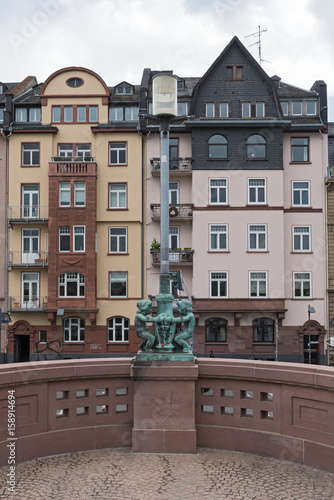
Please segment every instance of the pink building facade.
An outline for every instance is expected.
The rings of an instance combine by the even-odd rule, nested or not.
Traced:
[[[325,363],[326,307],[326,248],[324,179],[327,171],[327,150],[326,83],[316,81],[311,90],[304,90],[282,82],[278,76],[270,79],[235,36],[202,78],[178,78],[179,115],[187,114],[188,118],[181,124],[171,125],[170,137],[170,272],[181,270],[188,289],[179,294],[191,296],[197,323],[194,338],[194,352],[200,355],[213,352],[215,356],[302,362]],[[158,128],[152,124],[146,127],[146,244],[147,294],[154,296],[158,291],[160,249],[154,249],[153,238],[159,241],[159,167],[160,145]],[[150,110],[151,88],[148,84],[148,111]]]

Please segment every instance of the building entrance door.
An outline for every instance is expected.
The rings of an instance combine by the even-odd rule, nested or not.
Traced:
[[[317,335],[311,335],[311,364],[318,364],[318,346],[319,336]],[[309,335],[304,335],[304,363],[308,364],[309,362]]]
[[[30,335],[15,335],[14,338],[14,362],[29,362],[30,356]]]

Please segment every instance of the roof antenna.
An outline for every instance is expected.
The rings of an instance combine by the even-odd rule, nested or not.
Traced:
[[[262,58],[262,53],[261,38],[261,34],[265,32],[267,32],[267,28],[261,30],[261,28],[262,27],[258,26],[258,31],[249,35],[245,36],[245,38],[252,36],[258,37],[258,40],[252,44],[250,46],[258,45],[259,59],[260,64],[262,67],[262,62],[265,62],[270,63],[270,61],[266,61],[266,60]]]

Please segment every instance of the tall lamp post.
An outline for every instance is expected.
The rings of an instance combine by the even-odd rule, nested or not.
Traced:
[[[308,338],[309,342],[308,348],[308,352],[309,364],[311,364],[311,334],[310,321],[310,317],[311,313],[315,313],[316,312],[313,306],[308,305]]]
[[[2,323],[7,324],[11,322],[12,321],[9,313],[7,312],[2,312],[1,307],[0,309],[0,356],[1,354],[1,337]]]

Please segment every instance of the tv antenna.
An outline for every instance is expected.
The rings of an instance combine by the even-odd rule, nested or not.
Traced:
[[[250,45],[250,47],[256,45],[258,45],[259,61],[261,66],[262,66],[262,62],[265,62],[270,63],[270,61],[266,61],[266,60],[262,58],[262,52],[261,37],[262,33],[267,32],[267,28],[261,30],[261,28],[262,27],[258,26],[258,31],[249,35],[245,36],[245,38],[247,38],[251,36],[257,37],[258,39],[257,41]]]

